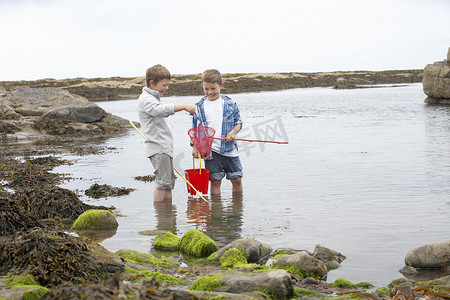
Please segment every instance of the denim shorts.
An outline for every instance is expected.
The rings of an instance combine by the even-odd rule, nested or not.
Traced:
[[[243,170],[239,156],[233,157],[227,157],[213,151],[211,153],[212,159],[205,160],[205,166],[210,172],[210,180],[222,180],[226,174],[226,179],[233,179],[243,177]]]
[[[155,170],[154,173],[156,177],[155,182],[155,188],[159,189],[163,189],[172,190],[174,187],[175,181],[175,177],[173,169],[173,159],[169,155],[162,153],[158,153],[149,157],[150,160]]]

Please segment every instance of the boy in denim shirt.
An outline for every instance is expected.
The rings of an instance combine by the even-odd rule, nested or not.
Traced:
[[[208,69],[202,75],[203,88],[205,95],[195,106],[195,113],[193,116],[193,127],[202,126],[212,127],[215,131],[215,137],[226,138],[223,140],[213,139],[210,158],[205,160],[206,168],[210,171],[211,191],[211,195],[220,194],[221,181],[225,176],[232,182],[232,192],[242,192],[243,190],[241,177],[243,176],[242,168],[235,139],[236,135],[242,129],[242,123],[239,110],[237,105],[232,99],[225,95],[221,95],[220,92],[224,85],[221,74],[218,70],[212,69]],[[195,157],[199,157],[199,152],[194,146],[191,154]]]
[[[156,65],[146,70],[146,84],[138,100],[139,117],[143,132],[146,137],[145,144],[146,155],[150,160],[155,170],[154,173],[156,177],[153,198],[154,202],[160,202],[166,199],[171,200],[175,181],[175,176],[173,170],[173,138],[171,129],[166,118],[175,113],[183,110],[189,112],[191,115],[195,113],[193,105],[184,104],[162,103],[160,98],[167,89],[171,78],[170,72],[163,65]]]

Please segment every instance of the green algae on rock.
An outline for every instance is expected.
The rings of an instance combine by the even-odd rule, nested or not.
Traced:
[[[47,288],[40,286],[30,286],[31,288],[25,291],[23,295],[23,299],[26,300],[36,300],[41,299],[42,296],[50,292],[51,291]]]
[[[227,250],[221,258],[220,257],[221,268],[225,269],[230,268],[240,268],[253,265],[254,266],[256,266],[256,264],[248,264],[248,262],[245,256],[245,250],[246,249],[242,248],[239,250],[235,248],[230,248],[232,249]]]
[[[218,250],[218,246],[213,240],[203,233],[196,229],[191,229],[186,232],[181,239],[179,245],[179,250],[191,255],[198,257],[207,257],[212,253]]]
[[[8,273],[6,277],[5,278],[5,283],[10,286],[25,285],[39,285],[39,283],[32,274],[18,275]]]
[[[224,274],[218,273],[210,275],[209,275],[198,278],[189,288],[189,291],[207,291],[212,292],[221,287],[220,281],[219,280],[219,276],[221,276]]]
[[[155,239],[154,247],[155,249],[172,251],[177,250],[178,250],[178,245],[180,241],[180,238],[174,234],[170,232],[166,232],[165,234],[157,236]]]
[[[349,289],[358,288],[372,288],[373,286],[373,285],[367,282],[362,282],[355,284],[343,278],[337,278],[332,284],[332,285],[337,287]]]
[[[156,272],[148,270],[138,270],[126,267],[125,269],[127,273],[125,276],[128,279],[132,282],[139,282],[145,279],[146,279],[150,280],[155,279],[159,282],[164,282],[170,285],[183,284],[187,284],[187,281],[170,275],[159,272]]]
[[[72,226],[72,229],[76,230],[93,229],[105,229],[116,228],[118,227],[118,223],[114,215],[109,211],[105,210],[101,210],[91,209],[93,210],[88,210],[81,214],[75,221]]]
[[[121,249],[116,252],[117,255],[129,262],[136,265],[155,267],[164,268],[168,268],[175,267],[176,265],[168,261],[168,259],[164,257],[160,259],[156,257],[149,253],[144,253],[133,250],[125,249]]]

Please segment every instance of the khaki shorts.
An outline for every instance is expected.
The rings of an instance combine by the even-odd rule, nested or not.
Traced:
[[[155,188],[160,189],[172,190],[174,188],[175,180],[175,175],[173,169],[173,158],[166,154],[162,153],[158,153],[151,156],[149,158],[155,170],[154,173],[156,178],[155,181]]]

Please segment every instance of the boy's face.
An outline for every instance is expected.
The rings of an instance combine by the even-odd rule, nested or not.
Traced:
[[[161,97],[163,94],[168,88],[170,80],[168,79],[162,79],[155,84],[153,80],[150,80],[149,83],[149,88],[153,90],[158,91],[160,94]]]
[[[209,101],[213,101],[219,98],[220,96],[220,91],[223,87],[224,86],[224,82],[222,82],[222,84],[215,83],[203,82],[203,89],[206,96]]]

